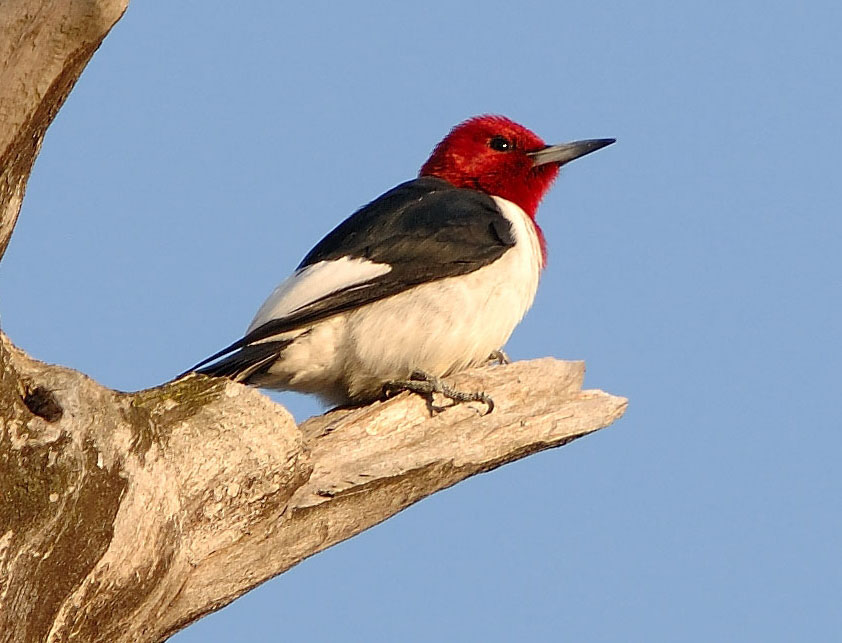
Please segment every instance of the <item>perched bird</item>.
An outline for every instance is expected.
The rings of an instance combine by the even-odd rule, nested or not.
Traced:
[[[613,143],[614,139],[585,140],[549,146],[530,130],[502,116],[476,116],[456,126],[435,148],[415,179],[402,183],[352,214],[325,237],[306,255],[293,274],[279,285],[260,308],[243,337],[190,370],[266,388],[312,393],[333,404],[358,404],[382,397],[386,390],[411,390],[425,394],[440,392],[455,402],[473,400],[485,402],[490,412],[494,404],[485,393],[455,391],[440,378],[503,355],[502,347],[533,302],[546,254],[544,237],[535,220],[538,205],[558,174],[560,166]]]

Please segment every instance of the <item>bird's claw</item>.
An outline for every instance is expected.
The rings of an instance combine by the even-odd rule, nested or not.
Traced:
[[[388,382],[383,386],[385,397],[389,397],[403,391],[411,391],[428,397],[431,403],[433,393],[438,393],[456,403],[476,401],[485,404],[487,409],[484,415],[490,414],[494,409],[495,405],[493,399],[483,391],[470,392],[460,391],[450,386],[440,378],[418,371],[413,373],[408,380],[397,380]]]

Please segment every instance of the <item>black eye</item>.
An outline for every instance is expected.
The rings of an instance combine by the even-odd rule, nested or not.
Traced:
[[[502,136],[498,135],[491,138],[488,144],[491,149],[502,152],[509,151],[513,149],[514,147],[513,143],[508,139]]]

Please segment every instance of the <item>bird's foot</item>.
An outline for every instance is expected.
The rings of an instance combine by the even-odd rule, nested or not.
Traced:
[[[497,349],[492,352],[489,356],[487,360],[490,363],[496,363],[502,365],[511,364],[511,361],[507,354],[501,349]]]
[[[475,401],[482,402],[487,406],[486,415],[492,412],[495,406],[491,397],[484,392],[465,392],[454,389],[440,378],[420,371],[414,371],[408,380],[397,380],[387,382],[384,386],[384,392],[387,397],[403,391],[411,391],[427,397],[432,406],[432,397],[434,393],[438,393],[456,403]]]

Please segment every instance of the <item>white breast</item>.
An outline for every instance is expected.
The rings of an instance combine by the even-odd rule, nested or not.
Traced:
[[[543,257],[541,245],[534,223],[518,205],[501,197],[493,197],[503,215],[511,222],[517,245],[511,250],[516,253],[513,258],[512,277],[516,277],[521,280],[525,288],[524,308],[521,317],[531,307],[537,288],[541,270],[543,266]]]
[[[448,278],[422,285],[348,313],[347,320],[347,362],[345,370],[350,397],[363,396],[385,380],[406,378],[413,370],[421,370],[434,375],[443,376],[484,362],[492,351],[503,347],[514,329],[533,302],[537,288],[542,262],[540,243],[534,225],[519,206],[503,198],[493,197],[502,213],[511,223],[516,243],[493,263],[467,275]]]

